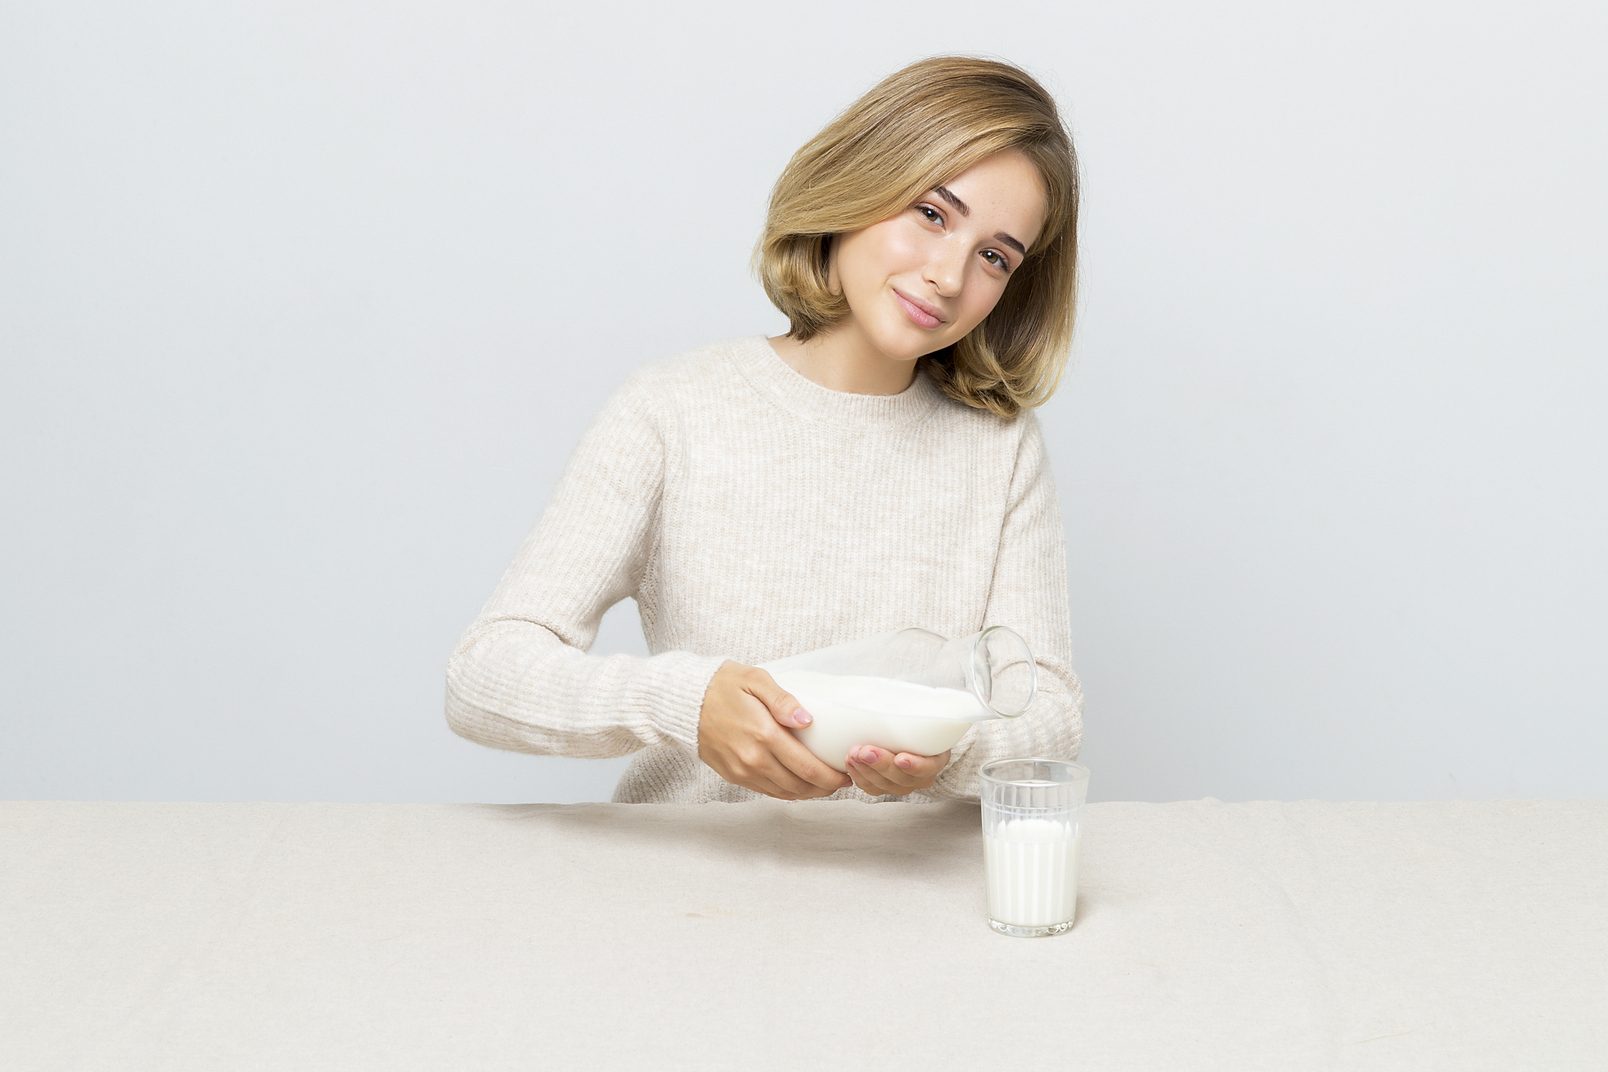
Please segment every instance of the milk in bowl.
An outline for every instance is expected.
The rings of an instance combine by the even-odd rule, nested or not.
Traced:
[[[971,691],[923,684],[879,676],[831,673],[804,669],[778,669],[770,672],[778,685],[794,696],[813,719],[811,725],[791,730],[813,754],[838,771],[847,773],[847,756],[856,746],[867,745],[925,756],[941,754],[957,743],[971,725],[995,715]]]

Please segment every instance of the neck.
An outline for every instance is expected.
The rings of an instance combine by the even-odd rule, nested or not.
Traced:
[[[822,333],[803,343],[787,335],[768,338],[780,357],[799,373],[829,389],[848,393],[872,395],[894,395],[902,393],[913,384],[916,374],[916,360],[891,358],[877,349],[861,334],[850,329],[840,328],[830,333]]]

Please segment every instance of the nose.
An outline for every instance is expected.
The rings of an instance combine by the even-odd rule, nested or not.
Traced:
[[[960,288],[964,275],[966,252],[962,250],[948,250],[940,248],[935,250],[926,267],[925,280],[939,294],[946,297],[955,295]]]

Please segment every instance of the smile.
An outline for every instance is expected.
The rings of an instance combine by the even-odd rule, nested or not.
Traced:
[[[944,322],[941,317],[936,315],[923,305],[916,302],[895,289],[894,293],[900,305],[910,320],[918,326],[927,329],[935,328]]]

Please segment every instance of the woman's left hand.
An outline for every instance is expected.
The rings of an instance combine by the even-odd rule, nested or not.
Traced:
[[[850,750],[846,767],[857,788],[870,795],[896,794],[902,796],[913,791],[930,789],[950,758],[952,749],[932,757],[901,752],[897,754],[876,746],[860,746]]]

